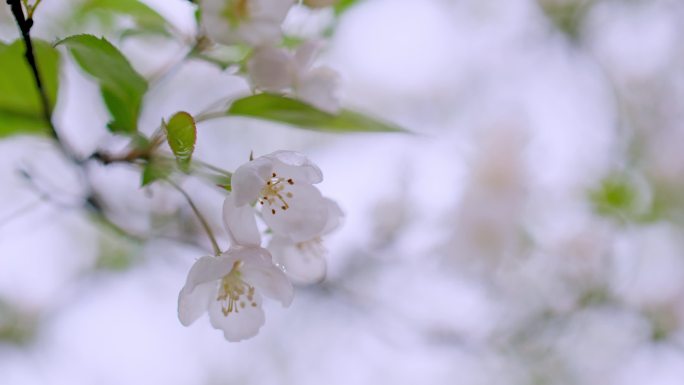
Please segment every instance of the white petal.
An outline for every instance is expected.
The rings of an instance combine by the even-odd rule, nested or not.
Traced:
[[[302,71],[307,70],[310,68],[323,46],[323,42],[320,40],[310,40],[301,44],[297,49],[295,53],[295,59],[299,70]]]
[[[231,180],[232,192],[236,206],[241,206],[255,201],[259,193],[266,183],[273,169],[273,165],[271,160],[260,156],[259,158],[244,164],[237,168],[233,174]]]
[[[291,54],[284,49],[265,46],[256,49],[253,54],[248,63],[248,70],[251,82],[254,87],[262,90],[276,92],[283,91],[292,87],[295,75],[295,65]]]
[[[244,280],[256,288],[258,292],[262,293],[268,297],[276,300],[286,307],[290,305],[294,296],[294,290],[292,284],[282,270],[273,264],[271,255],[266,249],[260,248],[259,251],[261,258],[253,258],[244,260],[245,264],[241,270]]]
[[[226,253],[219,257],[202,257],[195,262],[188,273],[185,285],[179,293],[178,306],[178,315],[180,320],[183,325],[187,326],[197,319],[207,307],[207,302],[212,290],[215,290],[216,285],[215,281],[219,279],[231,271],[234,260]]]
[[[325,251],[320,243],[316,241],[305,242],[301,244],[295,244],[287,239],[280,237],[273,237],[269,245],[269,249],[272,253],[275,262],[283,267],[288,277],[296,283],[305,285],[319,282],[323,280],[326,274],[327,266],[325,258]]]
[[[262,307],[262,300],[259,294],[255,293],[254,300],[256,306],[248,304],[243,308],[239,308],[238,312],[232,312],[225,316],[222,311],[222,303],[214,298],[209,303],[208,310],[210,322],[213,327],[224,332],[224,336],[228,341],[235,342],[250,338],[258,334],[258,331],[265,322],[265,316]]]
[[[288,188],[286,191],[292,194],[292,197],[286,198],[289,208],[285,210],[278,206],[280,203],[276,201],[274,207],[267,202],[262,209],[263,219],[276,235],[280,235],[288,238],[295,242],[307,241],[320,235],[326,224],[328,216],[328,209],[326,203],[319,190],[311,185],[296,183]]]
[[[320,168],[316,165],[307,157],[300,153],[292,151],[286,151],[282,150],[265,155],[261,158],[269,159],[273,165],[273,170],[279,175],[294,179],[295,182],[302,183],[314,184],[322,182],[323,176]]]
[[[325,235],[330,233],[338,228],[341,224],[344,218],[344,213],[338,204],[334,200],[324,197],[324,198],[328,213],[327,221],[320,235]]]
[[[296,93],[299,99],[329,113],[337,113],[340,108],[340,102],[338,92],[340,80],[339,75],[336,71],[328,67],[319,67],[300,75],[296,88]]]
[[[261,237],[257,227],[256,219],[254,210],[250,205],[236,206],[234,200],[234,194],[231,194],[225,199],[223,207],[223,218],[225,227],[230,239],[232,247],[239,246],[260,246],[261,242]]]
[[[265,20],[251,20],[248,22],[240,24],[234,33],[238,40],[232,43],[244,43],[252,46],[271,45],[277,43],[282,37],[281,23]]]
[[[183,290],[186,290],[186,292],[191,293],[198,285],[220,279],[225,275],[229,273],[235,260],[230,254],[230,252],[227,252],[218,257],[212,257],[206,256],[202,257],[195,262],[188,273],[187,279]]]
[[[190,290],[186,287],[183,288],[179,294],[178,303],[178,317],[180,321],[184,326],[188,326],[198,319],[201,315],[207,311],[210,299],[216,295],[217,286],[217,282],[211,281],[195,286],[194,290]]]

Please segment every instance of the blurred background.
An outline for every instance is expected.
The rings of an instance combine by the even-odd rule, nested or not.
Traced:
[[[329,10],[292,9],[284,25],[289,37],[331,36],[321,61],[341,72],[344,105],[405,126],[416,134],[324,134],[243,119],[216,120],[200,124],[196,157],[231,171],[254,155],[285,149],[303,151],[319,164],[325,176],[321,191],[338,201],[346,213],[345,225],[327,239],[329,274],[322,284],[298,288],[290,309],[266,302],[267,323],[255,339],[230,344],[203,318],[185,329],[176,317],[177,296],[191,263],[211,250],[182,196],[165,186],[139,187],[139,170],[129,165],[88,164],[88,171],[113,223],[147,241],[134,240],[95,222],[80,206],[84,196],[78,173],[49,141],[27,137],[0,140],[0,383],[4,385],[57,384],[561,384],[678,385],[684,383],[684,2],[678,0],[359,0],[337,17]],[[177,109],[198,113],[219,100],[249,89],[244,79],[205,61],[191,60],[176,66],[188,43],[157,36],[121,37],[131,21],[83,10],[83,1],[43,0],[35,15],[34,34],[49,41],[83,31],[112,37],[140,73],[153,80],[139,125],[148,134]],[[107,113],[96,86],[65,54],[56,120],[59,131],[84,158],[98,149],[116,152],[128,144],[106,132]],[[222,192],[191,178],[183,183],[227,246],[221,223]],[[178,34],[191,40],[195,30],[193,8],[188,1],[145,0],[171,22]],[[5,5],[0,11],[0,40],[8,42],[19,35]]]

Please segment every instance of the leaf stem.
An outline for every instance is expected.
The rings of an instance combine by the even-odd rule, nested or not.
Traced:
[[[167,179],[166,181],[173,187],[182,194],[197,217],[199,221],[206,233],[212,245],[213,250],[215,255],[217,256],[221,254],[221,250],[210,227],[208,223],[204,217],[194,203],[192,199],[187,192],[183,189],[179,185],[172,181]]]

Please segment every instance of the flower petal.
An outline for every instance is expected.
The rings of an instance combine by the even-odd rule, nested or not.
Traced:
[[[213,257],[205,256],[198,259],[193,265],[188,273],[187,279],[183,289],[189,293],[193,291],[195,287],[201,284],[217,280],[230,272],[235,258],[230,255],[230,251],[218,257]]]
[[[194,287],[194,290],[189,290],[188,287],[184,287],[179,294],[178,303],[178,317],[180,321],[184,326],[188,326],[198,319],[201,315],[207,311],[210,299],[215,296],[217,283],[212,281],[201,284]]]
[[[309,69],[313,63],[323,46],[323,42],[320,40],[310,40],[301,44],[297,49],[294,56],[298,67],[300,71],[304,71]]]
[[[260,157],[271,161],[273,165],[273,170],[280,175],[292,178],[297,182],[302,183],[314,184],[322,182],[323,176],[319,167],[312,162],[309,158],[302,154],[297,152],[284,150],[274,152]]]
[[[320,243],[320,239],[296,244],[283,237],[273,237],[268,247],[272,254],[275,262],[284,268],[286,274],[290,279],[296,283],[305,285],[319,282],[323,280],[326,274],[327,268],[325,257],[326,251]]]
[[[258,258],[244,259],[244,265],[241,270],[244,280],[255,287],[257,291],[268,297],[276,300],[286,307],[290,305],[294,296],[294,290],[291,283],[283,271],[273,264],[271,255],[266,249],[258,248],[261,250],[254,250],[260,254]]]
[[[250,59],[247,66],[252,86],[258,89],[267,91],[276,92],[284,91],[292,87],[296,70],[292,55],[284,49],[267,46],[263,46],[255,50]]]
[[[222,309],[222,302],[212,299],[209,304],[208,309],[209,317],[211,325],[215,328],[223,331],[225,339],[232,342],[236,342],[250,338],[256,335],[261,327],[265,322],[265,316],[262,307],[262,296],[255,292],[254,299],[256,306],[248,304],[243,308],[239,308],[238,312],[232,312],[224,316]]]
[[[330,233],[335,230],[341,225],[344,218],[344,213],[338,204],[334,200],[324,197],[325,202],[328,212],[327,221],[320,235],[325,235]]]
[[[216,287],[216,283],[214,282],[230,272],[233,263],[235,259],[225,254],[220,257],[212,257],[206,256],[202,257],[195,262],[188,273],[185,285],[181,290],[179,294],[178,305],[178,313],[179,319],[183,325],[188,326],[198,318],[207,307],[211,293]]]
[[[260,246],[261,242],[261,237],[257,227],[256,219],[254,210],[250,205],[236,206],[234,200],[234,194],[231,194],[225,199],[223,207],[223,217],[225,228],[229,236],[232,247],[241,246]]]
[[[340,110],[340,99],[338,93],[340,78],[338,73],[330,67],[319,67],[300,75],[296,87],[296,93],[299,99],[312,105],[324,111],[334,114]]]
[[[273,169],[272,159],[260,157],[238,167],[233,174],[231,179],[232,193],[234,196],[234,202],[236,206],[241,206],[253,202],[257,197],[262,188],[263,188]]]
[[[286,199],[289,206],[287,210],[282,210],[281,207],[271,208],[270,204],[263,205],[263,220],[271,229],[274,233],[288,238],[295,242],[307,241],[320,235],[326,224],[328,216],[328,210],[326,203],[318,189],[311,185],[295,183],[287,191],[292,195]],[[276,201],[275,205],[280,204]]]

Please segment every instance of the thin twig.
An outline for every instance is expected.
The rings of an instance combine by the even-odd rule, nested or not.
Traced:
[[[208,223],[204,217],[194,203],[192,199],[187,192],[174,182],[168,179],[167,182],[183,195],[186,200],[201,224],[211,242],[215,255],[217,256],[221,254],[221,250],[218,244]]]

